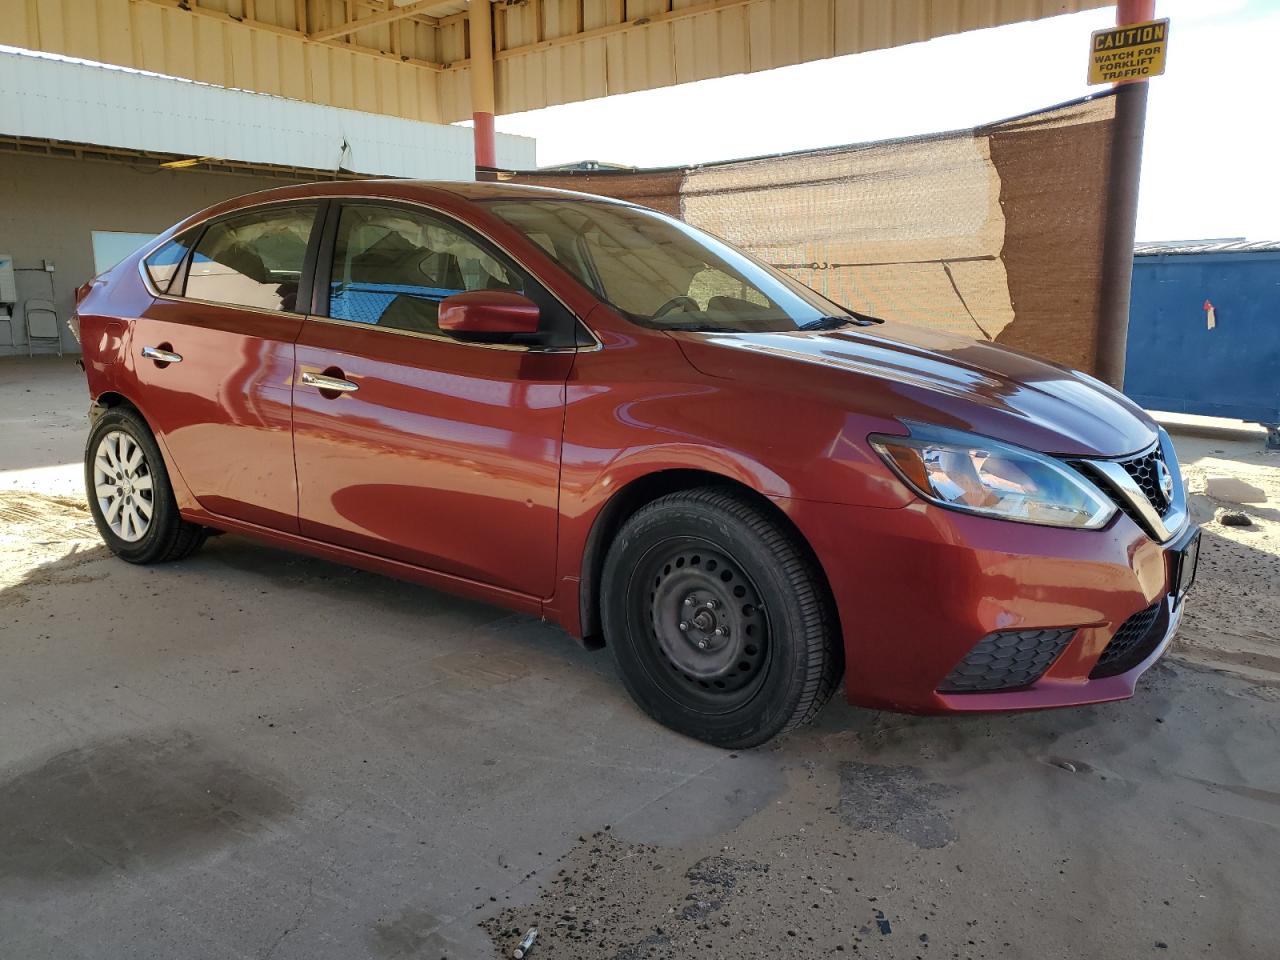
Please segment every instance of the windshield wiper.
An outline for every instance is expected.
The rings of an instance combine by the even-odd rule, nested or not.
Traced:
[[[837,329],[847,325],[866,326],[885,323],[883,319],[850,310],[848,316],[832,316],[822,317],[798,328],[805,331]]]

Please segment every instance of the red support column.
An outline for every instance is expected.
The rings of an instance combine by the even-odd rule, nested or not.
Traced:
[[[477,167],[496,167],[496,139],[493,112],[473,112],[475,150],[475,163]]]
[[[1095,356],[1095,372],[1098,377],[1118,389],[1122,388],[1124,377],[1141,161],[1145,124],[1148,84],[1146,80],[1117,83],[1109,183],[1107,216],[1103,247],[1100,310]],[[1120,0],[1117,4],[1117,26],[1123,26],[1155,19],[1155,0]]]
[[[470,79],[475,150],[474,165],[478,168],[491,168],[496,166],[496,139],[494,127],[495,98],[494,93],[494,51],[491,0],[470,0],[468,15],[470,38]],[[491,179],[491,175],[477,169],[477,179]]]

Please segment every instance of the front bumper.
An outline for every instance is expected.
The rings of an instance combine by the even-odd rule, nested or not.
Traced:
[[[1126,699],[1134,693],[1138,679],[1146,670],[1162,657],[1175,635],[1181,620],[1185,604],[1174,604],[1171,595],[1161,599],[1166,611],[1165,628],[1159,640],[1149,654],[1128,670],[1115,676],[1092,679],[1065,678],[1053,676],[1051,671],[1031,686],[1021,690],[975,693],[938,693],[944,706],[940,709],[949,712],[982,712],[1039,709],[1090,704]]]
[[[1188,525],[1171,544],[1157,544],[1129,517],[1120,513],[1104,530],[1088,531],[1043,527],[968,515],[919,502],[900,509],[865,508],[781,499],[776,501],[810,542],[831,584],[845,639],[846,697],[854,704],[919,713],[1025,710],[1104,702],[1132,696],[1138,677],[1161,656],[1175,634],[1183,609],[1171,599],[1169,552],[1187,535]],[[1020,689],[976,692],[940,692],[949,674],[984,637],[1000,631],[1052,630],[1072,627],[1072,638],[1040,678]],[[1113,635],[1130,617],[1159,604],[1158,634],[1143,646],[1146,655],[1117,675],[1090,678]]]

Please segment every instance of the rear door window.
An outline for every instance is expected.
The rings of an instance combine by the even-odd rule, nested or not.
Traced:
[[[207,228],[195,248],[187,275],[185,295],[190,298],[230,305],[285,312],[306,312],[297,302],[307,249],[318,208],[318,204],[300,204],[246,213],[216,221]]]

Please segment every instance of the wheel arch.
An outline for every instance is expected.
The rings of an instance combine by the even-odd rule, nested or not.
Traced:
[[[733,492],[758,508],[777,524],[791,533],[816,570],[830,601],[831,597],[830,582],[819,558],[800,529],[772,500],[749,485],[726,475],[698,468],[669,468],[651,472],[632,479],[616,491],[598,511],[593,521],[583,549],[579,587],[579,612],[582,644],[591,650],[605,646],[601,613],[601,580],[606,555],[617,533],[631,516],[648,504],[671,493],[705,487],[715,487]],[[838,616],[833,600],[830,605],[833,618]]]
[[[120,407],[126,407],[135,411],[146,420],[145,416],[135,403],[123,394],[116,391],[108,390],[101,393],[94,398],[92,407],[95,417],[105,410]]]
[[[91,426],[106,412],[113,409],[128,409],[140,418],[159,448],[170,486],[181,511],[199,510],[200,506],[187,484],[167,445],[166,439],[155,427],[145,409],[124,393],[114,390],[104,390],[93,398],[89,413]]]

